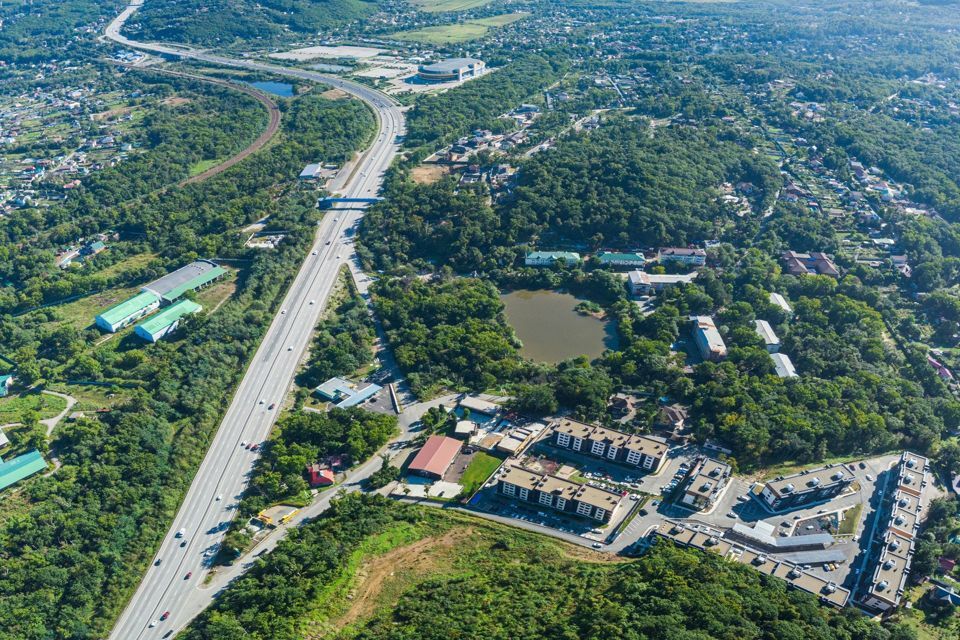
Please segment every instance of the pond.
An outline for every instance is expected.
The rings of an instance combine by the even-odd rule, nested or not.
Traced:
[[[294,88],[292,84],[272,81],[260,81],[256,82],[249,82],[250,85],[261,90],[281,97],[292,97],[294,94]]]
[[[601,355],[605,349],[613,349],[617,347],[615,323],[575,312],[575,306],[584,301],[569,294],[546,290],[517,290],[501,296],[505,309],[506,318],[523,344],[521,353],[524,357],[540,362],[555,363],[584,354],[592,359]]]

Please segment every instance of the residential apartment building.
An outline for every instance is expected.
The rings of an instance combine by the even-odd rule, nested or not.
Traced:
[[[706,250],[698,248],[660,248],[658,252],[658,259],[661,263],[670,262],[677,262],[697,266],[701,266],[705,265],[706,259]]]
[[[668,447],[666,440],[654,436],[631,435],[617,431],[568,419],[562,419],[550,426],[549,440],[555,445],[565,449],[635,467],[654,473],[660,469],[665,461]]]
[[[713,320],[710,316],[691,316],[690,320],[694,323],[693,330],[693,336],[701,356],[705,360],[715,361],[723,359],[727,354],[727,350],[724,342]]]
[[[596,260],[602,265],[606,266],[625,267],[642,268],[646,261],[644,255],[638,252],[630,253],[603,252],[596,255]]]
[[[699,510],[706,510],[712,507],[723,492],[728,483],[731,473],[730,465],[712,458],[702,457],[697,462],[689,475],[690,479],[685,488],[680,502],[684,505]]]
[[[877,558],[871,580],[860,596],[860,603],[866,608],[883,613],[898,606],[906,589],[922,515],[926,505],[926,487],[929,481],[929,462],[925,457],[909,452],[904,452],[897,467],[896,488],[892,495],[888,515],[883,532],[883,545]]]
[[[779,477],[765,484],[759,496],[760,501],[772,511],[783,511],[830,499],[845,491],[854,480],[853,474],[842,465],[832,465],[822,468]]]
[[[604,489],[574,482],[550,475],[533,471],[514,465],[505,465],[498,478],[498,490],[501,495],[606,523],[610,521],[613,514],[623,499],[621,495]]]

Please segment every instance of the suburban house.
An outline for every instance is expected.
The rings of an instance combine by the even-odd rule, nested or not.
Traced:
[[[838,269],[831,259],[824,253],[820,252],[802,253],[791,251],[785,251],[782,256],[786,266],[787,272],[792,275],[825,275],[833,277],[838,277],[840,273]]]
[[[323,467],[317,463],[313,463],[306,466],[306,472],[310,487],[329,486],[335,483],[335,474],[331,469]]]
[[[640,468],[651,473],[659,471],[665,461],[668,448],[666,440],[654,436],[632,435],[621,432],[564,418],[550,425],[549,439],[555,446],[588,455]]]
[[[669,287],[681,284],[690,284],[697,276],[698,272],[693,272],[686,274],[652,274],[639,270],[635,270],[628,273],[628,281],[631,294],[635,296],[648,295],[659,292]]]
[[[434,435],[429,437],[408,467],[410,473],[437,480],[441,479],[460,451],[462,442],[444,436]]]
[[[682,444],[686,444],[689,440],[691,436],[690,431],[686,424],[687,414],[687,409],[681,405],[677,404],[660,406],[654,422],[654,428],[662,433],[666,433],[669,440]]]
[[[661,263],[672,262],[677,262],[697,266],[703,266],[706,261],[706,250],[698,248],[660,248],[658,252],[658,259]]]
[[[513,465],[505,465],[498,477],[498,490],[501,495],[607,523],[623,499],[620,494],[600,488],[574,482],[550,475],[532,471]]]
[[[525,266],[551,266],[560,260],[568,265],[574,265],[581,262],[581,258],[579,254],[575,252],[555,251],[556,252],[540,251],[536,251],[528,254],[525,258]]]
[[[769,323],[764,320],[754,320],[757,335],[763,340],[765,347],[769,353],[775,353],[779,351],[781,344],[780,340]]]
[[[730,465],[712,458],[702,457],[697,462],[689,475],[690,479],[685,488],[680,503],[697,510],[705,510],[711,508],[723,492],[731,475],[731,469]]]
[[[703,359],[713,361],[722,360],[727,354],[727,350],[724,342],[711,316],[691,316],[690,320],[694,323],[693,330],[694,340]]]
[[[831,465],[819,469],[804,471],[787,476],[781,476],[765,483],[758,497],[762,503],[772,511],[776,512],[796,508],[830,499],[845,491],[854,482],[854,476],[842,465]]]

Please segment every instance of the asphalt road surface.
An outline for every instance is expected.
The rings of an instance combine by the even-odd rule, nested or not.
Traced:
[[[180,630],[211,601],[216,589],[202,586],[209,567],[208,558],[216,552],[235,513],[236,504],[245,487],[257,454],[246,449],[241,443],[261,442],[267,438],[342,264],[354,259],[353,244],[346,241],[346,231],[357,224],[362,214],[357,210],[333,209],[319,223],[315,243],[295,279],[242,380],[220,426],[174,520],[144,578],[116,624],[110,638],[124,640],[164,637],[168,632]],[[318,73],[243,60],[236,60],[195,50],[160,44],[134,42],[120,35],[122,25],[144,2],[135,0],[106,28],[105,37],[131,48],[195,59],[218,65],[266,71],[281,75],[321,82],[340,89],[366,102],[377,116],[379,129],[373,142],[340,183],[342,197],[373,197],[378,193],[384,171],[389,167],[397,151],[396,139],[404,133],[404,118],[394,100],[367,86]]]

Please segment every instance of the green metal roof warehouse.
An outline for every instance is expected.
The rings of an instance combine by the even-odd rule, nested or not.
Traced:
[[[154,293],[165,301],[172,302],[188,291],[199,289],[225,274],[225,270],[214,262],[207,260],[197,260],[144,286],[143,289]]]
[[[159,307],[160,297],[154,293],[148,291],[144,291],[107,309],[96,317],[96,324],[107,331],[114,332],[136,321]]]
[[[43,470],[46,469],[47,465],[41,454],[35,448],[34,450],[5,462],[0,462],[0,491],[19,481]]]
[[[142,338],[151,342],[155,342],[174,330],[183,316],[201,311],[202,306],[188,299],[184,299],[179,301],[137,325],[134,332]]]

